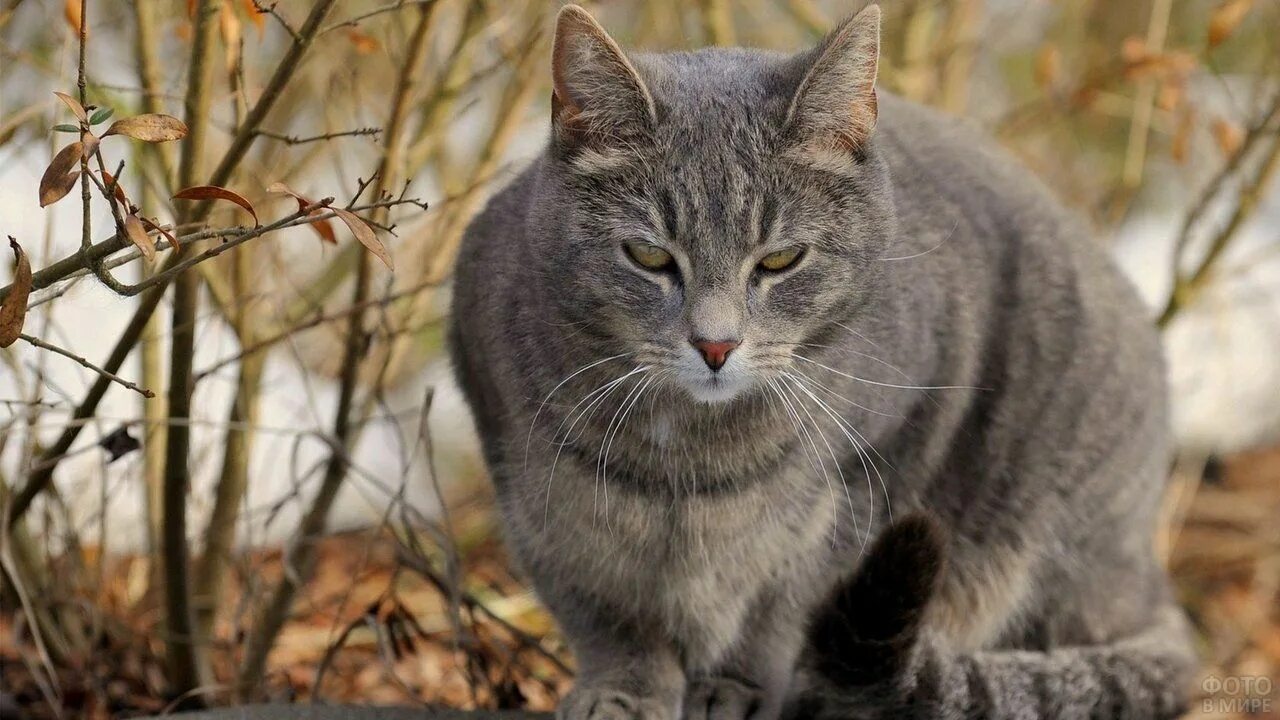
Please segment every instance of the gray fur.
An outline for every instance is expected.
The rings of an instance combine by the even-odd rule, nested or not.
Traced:
[[[454,367],[475,415],[513,554],[560,623],[578,660],[578,683],[559,709],[562,718],[775,718],[798,692],[827,698],[823,712],[858,717],[963,717],[968,702],[989,718],[1174,717],[1191,660],[1186,634],[1151,545],[1169,452],[1161,348],[1141,303],[1100,246],[1028,173],[960,123],[880,91],[878,102],[858,84],[873,70],[878,13],[865,12],[815,50],[794,57],[737,48],[610,59],[617,47],[578,9],[561,14],[551,141],[546,152],[494,199],[470,227],[457,267],[452,333]],[[795,669],[804,657],[806,625],[833,589],[856,572],[865,549],[890,523],[896,517],[927,511],[948,530],[947,562],[908,673],[885,696],[835,690]],[[675,257],[679,273],[645,271],[627,257],[624,242],[658,243]],[[741,340],[719,374],[704,367],[689,338]],[[809,248],[795,267],[780,274],[755,274],[761,256],[796,243]],[[846,136],[834,137],[823,109],[846,116]]]

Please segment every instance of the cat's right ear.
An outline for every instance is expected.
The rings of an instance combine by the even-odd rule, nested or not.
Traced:
[[[870,138],[879,114],[875,88],[878,66],[881,14],[879,5],[871,4],[838,27],[815,50],[799,59],[810,67],[794,96],[787,117],[788,132],[804,148],[821,156],[832,150],[840,154],[856,154],[862,150]]]
[[[558,14],[552,57],[553,92],[552,101],[552,124],[556,142],[568,147],[586,145],[598,147],[616,143],[627,143],[650,132],[656,117],[652,96],[634,67],[617,44],[588,12],[576,5],[565,5]]]

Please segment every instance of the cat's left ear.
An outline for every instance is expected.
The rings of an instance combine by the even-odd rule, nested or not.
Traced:
[[[553,93],[552,98],[552,121],[556,139],[568,145],[602,145],[629,141],[650,131],[655,117],[654,102],[648,89],[633,65],[615,41],[585,10],[575,5],[565,5],[558,14],[552,57]]]
[[[857,154],[869,139],[877,119],[878,109],[875,87],[878,69],[881,17],[880,6],[872,4],[834,30],[821,45],[807,56],[813,60],[792,101],[787,117],[786,130],[799,142],[816,150],[837,150]]]

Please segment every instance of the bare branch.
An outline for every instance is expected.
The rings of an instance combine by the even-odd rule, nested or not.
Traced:
[[[23,333],[19,335],[20,339],[37,348],[55,353],[76,362],[82,366],[104,377],[109,381],[136,392],[148,398],[156,397],[153,392],[89,362],[86,358],[77,355],[70,351]]]

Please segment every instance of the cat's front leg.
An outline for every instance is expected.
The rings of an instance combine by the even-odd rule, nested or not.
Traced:
[[[568,602],[563,597],[549,604],[569,607],[554,610],[574,653],[578,668],[575,684],[557,708],[557,720],[678,720],[686,685],[685,675],[675,649],[661,635],[615,617],[605,617],[609,612],[584,603]]]
[[[805,632],[803,613],[781,601],[772,599],[758,605],[751,614],[740,639],[729,656],[716,671],[691,677],[684,705],[684,720],[776,720],[780,715],[790,689],[798,656],[804,644]]]

